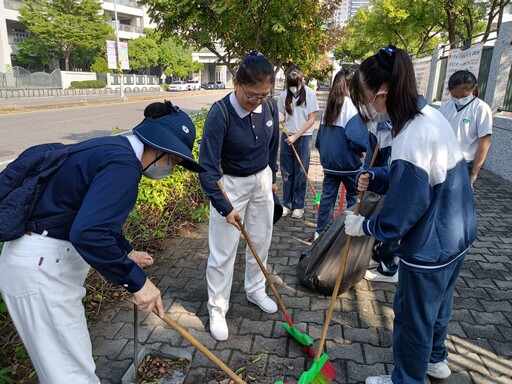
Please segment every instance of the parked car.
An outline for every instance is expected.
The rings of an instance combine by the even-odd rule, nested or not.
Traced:
[[[183,81],[175,81],[171,83],[169,87],[169,91],[186,91],[187,89],[187,83],[186,83]]]
[[[199,81],[191,80],[190,80],[186,82],[187,86],[187,90],[192,91],[201,89],[200,88],[200,86]]]
[[[226,87],[225,83],[221,81],[212,81],[203,85],[203,88],[208,89],[225,89]]]
[[[206,84],[204,88],[207,89],[218,89],[218,84],[217,86],[216,82],[210,82],[206,83]]]

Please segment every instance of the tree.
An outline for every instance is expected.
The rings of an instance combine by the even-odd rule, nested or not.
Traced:
[[[187,77],[192,73],[200,72],[203,68],[203,63],[193,62],[191,54],[191,50],[183,40],[175,37],[163,38],[160,32],[148,28],[144,30],[145,35],[156,42],[158,47],[158,65],[161,65],[165,74],[169,76],[175,76],[181,78]]]
[[[19,44],[20,52],[24,55],[41,55],[43,51],[48,53],[42,57],[44,61],[49,61],[53,57],[64,57],[65,70],[70,70],[70,56],[79,49],[83,55],[85,51],[96,51],[100,45],[104,44],[106,36],[113,31],[107,23],[107,17],[102,10],[101,3],[96,0],[62,0],[58,1],[40,0],[25,0],[25,7],[21,8],[19,21],[28,29],[32,36]]]
[[[147,69],[152,66],[156,66],[159,61],[159,49],[157,43],[153,40],[146,37],[141,36],[133,40],[128,40],[128,50],[130,65],[131,69],[135,69],[142,74],[146,74]]]
[[[483,31],[484,27],[485,11],[485,3],[479,2],[478,3],[473,0],[432,0],[432,5],[437,12],[444,12],[444,17],[440,23],[441,27],[447,32],[450,45],[454,47],[457,42],[465,40]]]
[[[178,0],[141,0],[140,2],[148,6],[148,13],[165,37],[174,36],[181,38],[196,48],[207,48],[218,57],[218,64],[224,64],[234,75],[235,69],[233,61],[240,60],[249,50],[260,50],[278,67],[291,62],[306,62],[316,60],[333,46],[338,30],[327,22],[332,16],[338,4],[338,0],[300,0]]]
[[[504,13],[507,6],[510,6],[512,0],[490,0],[489,4],[487,24],[485,29],[485,33],[483,39],[484,41],[487,40],[495,22],[496,24],[496,28],[499,32],[502,22]]]

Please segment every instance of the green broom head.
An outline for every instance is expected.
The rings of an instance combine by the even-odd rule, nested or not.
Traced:
[[[316,193],[314,198],[314,202],[313,203],[315,208],[318,209],[319,209],[321,199],[321,195],[320,193]]]
[[[286,330],[289,335],[294,338],[297,342],[303,346],[311,347],[312,346],[314,341],[313,340],[309,335],[304,333],[300,333],[294,326],[290,326],[290,325],[286,323],[282,323],[282,327]]]
[[[314,361],[310,369],[302,373],[299,379],[298,384],[323,383],[327,384],[331,382],[328,378],[324,377],[323,378],[322,369],[328,360],[329,358],[327,354],[323,353],[319,360],[314,360]]]

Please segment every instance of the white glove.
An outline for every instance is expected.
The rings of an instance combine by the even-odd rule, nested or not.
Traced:
[[[345,231],[347,235],[357,237],[366,235],[365,234],[362,227],[366,217],[360,215],[356,215],[351,211],[346,211],[347,215],[344,222],[345,226]]]

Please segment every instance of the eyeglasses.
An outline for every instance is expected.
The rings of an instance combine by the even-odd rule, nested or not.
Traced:
[[[240,86],[242,89],[247,99],[250,103],[263,102],[271,98],[271,94],[269,92],[267,95],[263,96],[249,96],[245,90],[242,84],[240,84]]]

